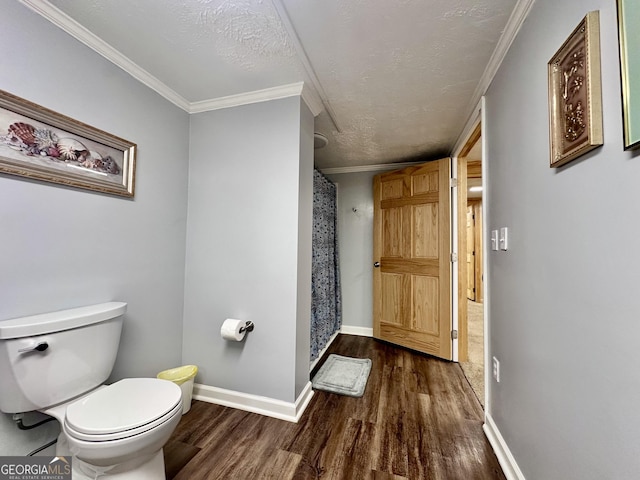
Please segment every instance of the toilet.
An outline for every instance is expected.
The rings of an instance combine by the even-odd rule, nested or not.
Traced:
[[[104,385],[115,363],[126,305],[120,301],[0,321],[0,411],[7,413],[41,412],[57,419],[62,429],[56,447],[56,456],[72,456],[72,475],[74,479],[156,480],[165,479],[163,448],[182,417],[182,389],[172,382],[154,378],[126,378],[109,385]]]

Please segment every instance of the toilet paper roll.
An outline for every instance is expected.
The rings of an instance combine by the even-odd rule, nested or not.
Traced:
[[[221,335],[223,339],[231,341],[242,341],[246,334],[246,330],[240,333],[240,329],[246,325],[246,321],[242,320],[232,319],[226,319],[223,323],[221,329]]]

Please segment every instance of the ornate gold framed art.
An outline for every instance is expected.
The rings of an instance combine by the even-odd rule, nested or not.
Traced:
[[[588,13],[548,63],[550,134],[550,167],[559,167],[603,144],[602,100],[601,85],[599,26],[599,11],[593,11]]]
[[[136,145],[130,142],[21,98],[0,89],[0,173],[13,175],[127,197],[134,197]]]

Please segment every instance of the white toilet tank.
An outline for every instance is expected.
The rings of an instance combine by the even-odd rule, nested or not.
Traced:
[[[7,413],[17,413],[43,409],[66,401],[91,390],[104,383],[112,371],[118,349],[123,319],[127,304],[122,302],[111,302],[90,306],[0,321],[0,411]]]

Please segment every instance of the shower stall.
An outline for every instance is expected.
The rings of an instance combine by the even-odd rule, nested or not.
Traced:
[[[314,361],[326,346],[333,335],[338,332],[342,324],[341,307],[340,275],[338,257],[337,218],[337,191],[336,186],[318,171],[314,170],[312,258],[311,334],[311,345],[310,360]]]

